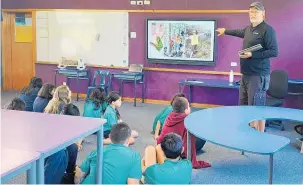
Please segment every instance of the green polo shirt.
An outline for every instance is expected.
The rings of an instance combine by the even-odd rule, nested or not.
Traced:
[[[116,112],[116,111],[113,107],[109,105],[106,109],[106,110],[104,114],[104,119],[108,120],[107,121],[104,125],[104,131],[106,131],[111,130],[113,125],[118,123],[118,118]]]
[[[181,159],[181,160],[175,162],[168,160],[164,160],[166,161],[162,164],[156,164],[151,166],[146,169],[145,174],[145,180],[147,184],[190,184],[192,171],[192,165],[190,161]]]
[[[165,108],[158,114],[154,120],[153,127],[153,133],[155,133],[156,126],[159,119],[161,125],[159,135],[161,132],[161,131],[166,119],[168,116],[173,110],[173,108],[171,104],[170,106],[169,106]]]
[[[102,115],[104,111],[105,111],[107,107],[107,103],[105,102],[98,107],[100,108],[96,108],[96,106],[93,102],[92,100],[87,100],[89,101],[86,101],[84,105],[84,109],[83,116],[86,117],[97,118],[101,118]]]
[[[116,144],[111,144],[105,148],[103,153],[102,184],[127,184],[128,178],[141,179],[142,175],[141,166],[141,158],[139,153],[132,149],[124,145]],[[80,167],[83,172],[87,173],[87,175],[81,184],[95,184],[96,182],[97,156],[97,150],[93,150],[88,156],[85,160]]]

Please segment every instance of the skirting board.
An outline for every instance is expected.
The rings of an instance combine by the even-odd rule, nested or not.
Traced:
[[[207,104],[195,103],[191,103],[191,107],[198,108],[213,108],[222,106],[224,105]],[[145,103],[156,104],[169,105],[170,103],[170,99],[169,101],[165,100],[146,99],[145,98]],[[122,100],[126,102],[133,102],[134,100],[134,98],[126,97],[122,97]],[[79,98],[86,98],[86,94],[79,94]],[[136,98],[137,102],[141,102],[143,100],[140,98]],[[72,96],[75,97],[78,95],[76,93],[72,93]]]

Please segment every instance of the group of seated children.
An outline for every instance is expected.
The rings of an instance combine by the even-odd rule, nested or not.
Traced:
[[[196,169],[210,167],[209,163],[202,161],[197,161],[196,152],[200,150],[206,142],[191,136],[192,145],[191,148],[191,162],[186,160],[187,154],[187,132],[184,126],[184,120],[190,113],[190,107],[188,101],[183,94],[177,94],[173,98],[170,106],[163,111],[156,117],[154,126],[155,138],[157,142],[157,146],[148,146],[145,150],[145,154],[142,160],[138,152],[128,147],[135,142],[134,138],[138,136],[137,132],[131,129],[129,125],[122,121],[118,108],[121,106],[122,102],[120,95],[115,92],[110,92],[107,96],[102,88],[95,88],[86,100],[84,106],[83,117],[102,118],[108,120],[104,125],[104,144],[108,144],[103,153],[103,157],[102,184],[118,184],[123,183],[134,184],[138,184],[140,180],[149,184],[176,183],[189,184],[191,179],[191,172],[192,168]],[[71,92],[68,86],[62,85],[56,88],[50,84],[46,84],[42,85],[42,80],[38,78],[34,77],[28,86],[24,88],[18,98],[14,98],[6,108],[12,110],[43,112],[43,113],[68,115],[75,116],[80,116],[80,112],[77,106],[72,103]],[[76,163],[78,152],[82,149],[81,140],[60,151],[46,158],[45,163],[45,184],[57,184],[61,183],[70,184],[77,183],[88,184],[92,184],[96,183],[97,154],[96,150],[92,151],[78,168]]]

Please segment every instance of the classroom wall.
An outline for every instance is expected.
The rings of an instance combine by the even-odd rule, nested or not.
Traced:
[[[291,78],[303,79],[303,68],[299,65],[303,60],[303,55],[300,55],[302,46],[303,35],[300,33],[303,28],[302,20],[303,14],[303,1],[297,0],[263,0],[266,9],[266,21],[276,29],[279,46],[279,57],[272,60],[272,69],[282,69],[286,70]],[[247,13],[225,14],[161,14],[139,13],[130,13],[129,18],[129,30],[136,32],[138,37],[129,41],[130,63],[139,63],[148,66],[145,57],[145,18],[210,18],[218,20],[218,27],[235,28],[244,28],[249,22]],[[20,8],[67,9],[142,9],[142,7],[134,6],[129,5],[129,0],[103,0],[101,4],[99,0],[63,0],[42,1],[40,0],[2,0],[3,4],[3,8]],[[167,72],[158,72],[148,71],[146,74],[147,85],[146,94],[147,99],[168,100],[178,91],[178,81],[187,78],[197,77],[202,78],[210,78],[227,79],[227,76],[217,75],[203,75]],[[178,9],[185,10],[195,9],[230,10],[242,10],[247,9],[252,0],[244,0],[235,2],[234,0],[164,0],[152,0],[152,5],[143,7],[146,9]],[[242,43],[241,39],[226,36],[217,38],[218,45],[217,64],[215,67],[211,67],[166,65],[150,65],[149,67],[188,69],[197,69],[215,71],[229,71],[230,62],[234,61],[239,62],[237,55],[237,51],[241,48]],[[237,90],[206,88],[194,88],[194,102],[201,103],[229,105],[237,104],[238,94]],[[36,74],[41,77],[46,81],[53,82],[53,73],[54,65],[46,65],[36,64]],[[299,101],[294,97],[289,97],[287,101],[287,106],[292,107],[299,107]],[[133,95],[132,86],[126,85],[124,90],[125,96],[130,97]],[[87,83],[83,83],[80,88],[81,92],[86,93]],[[117,91],[117,83],[115,80],[113,86]],[[138,90],[138,97],[141,93],[140,88]],[[71,88],[75,90],[74,83]],[[239,72],[239,67],[235,70]],[[97,70],[94,67],[92,71]]]

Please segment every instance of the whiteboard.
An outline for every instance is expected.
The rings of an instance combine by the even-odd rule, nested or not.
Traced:
[[[87,11],[82,12],[64,11],[37,11],[36,24],[37,62],[59,62],[62,57],[69,58],[82,58],[86,64],[108,66],[119,66],[124,67],[128,66],[129,50],[129,43],[128,12],[91,12]]]

